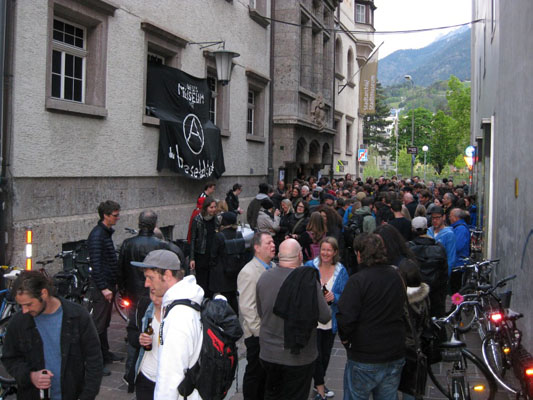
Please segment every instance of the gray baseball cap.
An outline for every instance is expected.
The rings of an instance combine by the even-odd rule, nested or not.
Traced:
[[[179,259],[177,255],[171,251],[167,250],[154,250],[149,253],[142,262],[131,261],[132,266],[143,268],[155,268],[169,270],[181,270],[181,264]]]

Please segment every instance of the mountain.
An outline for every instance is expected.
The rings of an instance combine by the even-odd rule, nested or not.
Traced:
[[[435,82],[449,79],[450,75],[454,75],[463,81],[470,80],[470,27],[464,27],[447,34],[423,48],[417,49],[399,50],[380,60],[378,68],[378,79],[384,87],[404,82],[404,75],[411,75],[416,86],[429,86]]]

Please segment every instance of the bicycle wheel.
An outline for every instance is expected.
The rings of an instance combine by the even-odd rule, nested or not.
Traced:
[[[494,332],[489,332],[485,337],[482,343],[482,354],[485,364],[494,377],[495,380],[505,389],[512,392],[517,392],[517,389],[512,386],[506,377],[507,371],[512,368],[512,366],[507,355],[503,351],[504,346],[510,349],[511,347],[503,342],[503,338]]]
[[[0,387],[6,388],[10,385],[15,385],[15,379],[9,375],[2,362],[0,364]],[[10,317],[0,320],[0,357],[2,356],[3,344],[3,340],[6,332]]]
[[[454,349],[442,349],[443,361],[428,366],[428,374],[433,384],[428,381],[429,397],[438,397],[437,389],[448,399],[455,400],[457,395],[461,398],[476,400],[493,400],[497,389],[495,381],[491,374],[480,359],[465,348],[458,348]]]
[[[127,306],[126,302],[128,301],[127,299],[123,299],[122,294],[119,290],[115,295],[114,300],[114,304],[117,311],[121,318],[127,322],[129,321],[128,315],[129,309],[128,310],[129,303]]]

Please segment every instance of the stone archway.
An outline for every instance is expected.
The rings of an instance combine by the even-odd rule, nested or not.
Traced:
[[[307,144],[307,142],[304,138],[300,138],[297,143],[296,150],[296,163],[299,164],[307,164],[309,161],[309,152]]]
[[[321,164],[322,160],[321,147],[318,141],[314,140],[310,143],[309,148],[309,164]]]
[[[327,143],[323,143],[325,144],[322,147],[322,165],[331,164],[332,160],[331,146]]]

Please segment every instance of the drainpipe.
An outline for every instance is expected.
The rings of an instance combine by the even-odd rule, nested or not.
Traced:
[[[330,122],[331,126],[334,127],[336,101],[335,101],[337,93],[335,73],[336,69],[336,37],[337,33],[334,28],[333,43],[333,79],[332,102],[332,110]],[[331,140],[331,156],[330,179],[330,183],[333,178],[334,174],[334,147],[336,131]],[[337,19],[340,28],[340,3],[337,6]],[[335,21],[334,26],[335,28]]]
[[[269,99],[269,134],[268,157],[268,174],[267,181],[275,187],[276,182],[274,182],[273,153],[274,146],[273,127],[273,115],[274,81],[274,53],[275,39],[274,35],[275,29],[275,23],[273,20],[270,26],[270,76]],[[275,0],[271,0],[271,4],[270,17],[274,19],[275,11]]]
[[[10,220],[9,216],[12,211],[12,205],[9,200],[11,196],[11,192],[7,178],[7,170],[10,158],[9,151],[12,133],[11,124],[12,90],[11,92],[13,71],[13,48],[14,12],[15,2],[11,0],[0,0],[0,84],[2,89],[0,99],[0,208],[0,263],[4,265],[9,264],[11,251],[9,251],[9,233]]]

